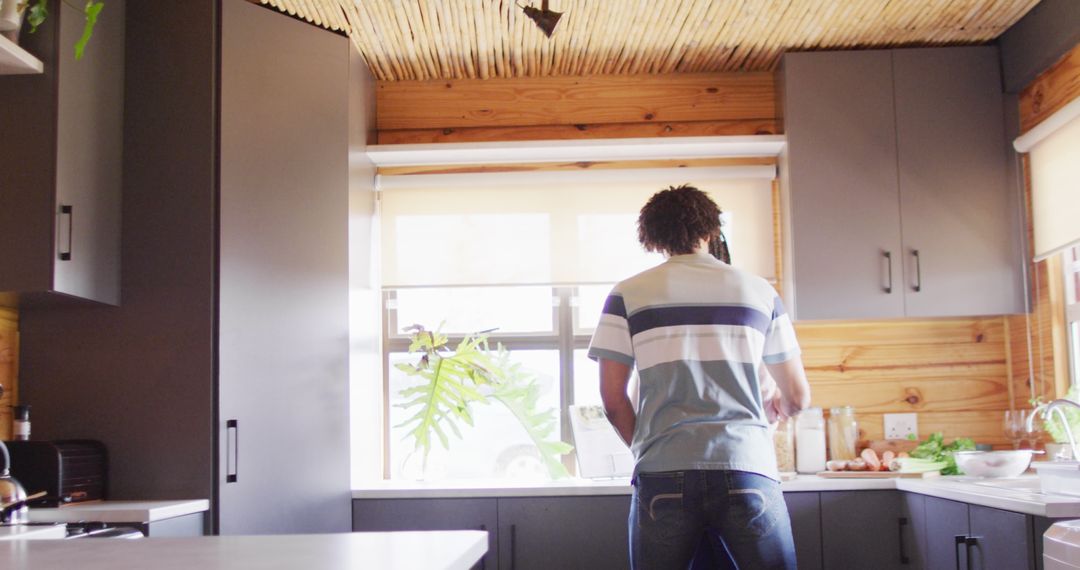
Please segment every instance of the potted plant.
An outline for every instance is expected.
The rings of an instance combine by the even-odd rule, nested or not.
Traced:
[[[420,382],[399,392],[406,402],[397,406],[414,414],[396,427],[409,427],[408,437],[414,440],[414,454],[420,454],[425,472],[433,439],[438,439],[443,448],[449,449],[449,432],[462,439],[462,424],[472,426],[475,406],[492,405],[503,406],[517,421],[528,436],[549,476],[554,479],[569,476],[560,458],[573,448],[555,437],[558,425],[554,409],[538,409],[540,389],[535,377],[511,360],[509,351],[500,345],[494,350],[489,347],[486,334],[468,335],[452,350],[446,335],[415,325],[404,330],[412,332],[409,352],[419,354],[418,362],[397,364],[397,368]]]
[[[1070,429],[1074,437],[1080,437],[1080,410],[1069,408],[1061,408],[1062,415],[1055,414],[1049,417],[1044,417],[1044,430],[1054,442],[1045,445],[1049,459],[1073,459],[1068,437],[1067,430]],[[1080,401],[1080,392],[1075,384],[1066,394],[1064,398],[1075,401]],[[1043,409],[1045,403],[1038,399],[1032,402],[1036,407],[1036,412]],[[1064,425],[1063,417],[1068,422],[1068,426]]]
[[[0,0],[0,32],[17,43],[18,33],[22,26],[24,17],[30,28],[29,33],[34,33],[40,25],[46,21],[49,15],[48,6],[48,0]],[[87,0],[84,6],[80,7],[72,0],[59,0],[84,14],[85,22],[82,35],[74,46],[76,59],[81,59],[85,51],[86,46],[92,36],[97,20],[104,6],[104,2],[91,0]]]

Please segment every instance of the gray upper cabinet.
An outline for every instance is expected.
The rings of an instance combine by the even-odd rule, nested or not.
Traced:
[[[920,317],[1011,313],[1022,312],[1022,285],[1016,253],[1018,201],[1008,182],[1006,166],[1009,155],[1003,115],[1003,100],[997,47],[973,47],[897,50],[893,54],[905,279],[903,286],[907,316]]]
[[[782,91],[784,127],[788,143],[786,160],[789,171],[795,302],[796,316],[800,319],[879,317],[901,317],[904,313],[900,271],[901,241],[891,58],[889,51],[862,51],[852,52],[787,54],[783,63]]]
[[[1008,178],[1008,160],[1015,160],[1007,145],[997,52],[993,46],[847,52],[787,53],[778,84],[788,146],[781,164],[790,204],[795,315],[799,319],[926,317],[1015,313],[1023,312],[1017,185]]]
[[[82,34],[84,18],[80,11],[64,2],[49,2],[50,19],[34,34],[22,33],[24,46],[46,64],[44,74],[0,78],[0,132],[16,135],[0,137],[0,291],[24,293],[48,292],[119,305],[120,213],[124,84],[124,2],[109,2],[82,59],[75,60],[73,46]]]

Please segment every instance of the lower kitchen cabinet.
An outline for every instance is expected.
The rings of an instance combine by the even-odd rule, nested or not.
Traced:
[[[900,543],[901,497],[897,491],[831,491],[821,493],[821,528],[823,565],[825,569],[852,569],[856,568],[877,569],[905,568],[900,559]]]
[[[968,504],[930,497],[925,497],[926,531],[926,566],[927,570],[943,570],[968,567],[966,549],[957,542],[956,537],[965,537],[969,531],[968,512]]]
[[[366,499],[353,501],[353,531],[375,532],[380,531],[468,530],[484,530],[488,532],[488,552],[477,567],[485,570],[498,568],[498,511],[496,498],[426,498],[422,499]]]
[[[516,570],[547,569],[585,570],[629,568],[628,528],[627,523],[631,501],[629,495],[615,496],[498,498],[498,540],[499,568]]]
[[[820,492],[793,492],[783,494],[791,521],[796,553],[797,562],[799,570],[822,570],[822,545]]]
[[[931,570],[963,568],[971,570],[1033,570],[1042,564],[1037,563],[1035,541],[1041,541],[1041,534],[1035,535],[1033,516],[931,497],[925,497],[926,568]]]
[[[912,493],[901,493],[899,528],[898,534],[900,545],[899,551],[900,561],[904,568],[915,570],[922,570],[927,567],[926,555],[927,551],[926,516],[925,496]]]

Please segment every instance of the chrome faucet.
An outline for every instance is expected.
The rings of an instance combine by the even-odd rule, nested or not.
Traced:
[[[1066,433],[1072,454],[1074,460],[1080,460],[1080,448],[1077,444],[1069,422],[1061,408],[1064,406],[1070,406],[1080,409],[1080,403],[1067,399],[1057,399],[1048,403],[1039,405],[1028,418],[1027,423],[1027,429],[1030,433],[1033,429],[1033,422],[1036,412],[1041,412],[1045,420],[1050,421],[1052,412],[1057,412],[1057,417],[1061,422]]]

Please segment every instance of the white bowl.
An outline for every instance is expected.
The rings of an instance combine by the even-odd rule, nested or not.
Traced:
[[[999,478],[1018,477],[1026,471],[1031,461],[1032,455],[1032,450],[1009,450],[1005,451],[962,451],[954,453],[957,465],[964,475],[976,477]]]

